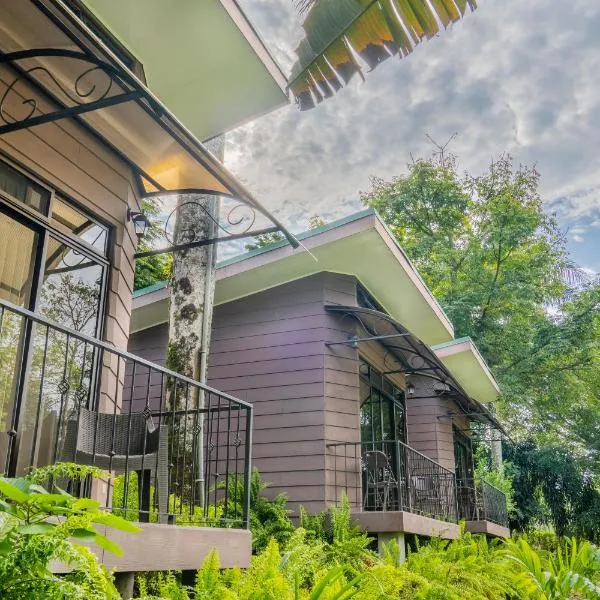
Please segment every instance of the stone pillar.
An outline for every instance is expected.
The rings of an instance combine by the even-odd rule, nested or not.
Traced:
[[[405,536],[404,532],[381,532],[377,534],[378,550],[379,555],[383,557],[384,555],[384,544],[386,545],[393,541],[397,543],[399,551],[398,556],[398,564],[404,563],[406,559],[406,549]]]

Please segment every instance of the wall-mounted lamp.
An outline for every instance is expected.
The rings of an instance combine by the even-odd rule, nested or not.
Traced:
[[[408,396],[414,396],[415,392],[415,386],[411,382],[407,382],[406,386],[405,391]]]
[[[127,211],[127,222],[133,222],[135,232],[139,240],[144,237],[150,224],[148,219],[143,213],[139,212],[135,212],[128,208]]]

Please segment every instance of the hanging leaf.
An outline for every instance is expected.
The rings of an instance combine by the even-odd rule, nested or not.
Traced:
[[[411,53],[415,45],[438,34],[441,28],[446,28],[466,14],[468,8],[473,12],[477,7],[476,0],[321,0],[314,3],[307,2],[302,5],[308,8],[303,26],[305,35],[296,49],[298,59],[291,72],[289,88],[301,110],[307,110],[334,94],[356,74],[361,70],[353,55],[354,51],[372,70],[393,55],[404,57]]]

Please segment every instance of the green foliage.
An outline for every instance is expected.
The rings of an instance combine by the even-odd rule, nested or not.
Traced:
[[[516,510],[513,516],[514,525],[521,530],[527,530],[545,524],[550,524],[559,535],[573,534],[585,537],[597,543],[600,539],[600,495],[594,478],[586,467],[586,462],[573,456],[557,445],[539,445],[533,441],[529,440],[505,448],[505,452],[512,464],[514,470],[513,483],[515,495]]]
[[[499,489],[505,494],[507,503],[507,509],[509,516],[514,515],[516,510],[514,499],[514,492],[513,481],[515,468],[513,464],[507,461],[503,461],[503,467],[501,472],[493,468],[491,458],[490,446],[480,443],[475,446],[474,453],[475,468],[474,473],[476,481],[485,481]]]
[[[252,472],[250,487],[250,527],[253,538],[253,551],[257,553],[266,548],[270,540],[274,539],[283,546],[294,532],[294,526],[289,517],[289,512],[286,507],[287,499],[284,494],[279,494],[273,499],[267,498],[264,493],[269,487],[268,483],[262,482],[259,471],[255,468]],[[227,513],[232,518],[242,519],[243,494],[243,479],[239,477],[230,477],[224,485],[228,487],[226,496],[228,504]]]
[[[564,549],[559,546],[555,554],[541,554],[532,547],[525,538],[507,543],[506,556],[518,565],[521,580],[530,597],[535,600],[553,600],[575,598],[600,598],[600,593],[600,550],[587,541],[579,542],[574,538],[567,541]]]
[[[170,280],[172,275],[172,264],[173,260],[171,254],[159,254],[159,255],[136,259],[134,281],[134,290],[141,289],[156,284],[156,283]],[[149,219],[150,223],[145,236],[138,245],[137,251],[142,252],[152,250],[163,236],[158,205],[154,199],[146,198],[142,202],[142,210]]]
[[[80,478],[99,474],[97,469],[67,464],[59,464],[34,471],[26,478],[16,479],[0,478],[0,597],[6,600],[28,598],[53,600],[73,598],[105,600],[119,597],[108,571],[98,563],[94,554],[79,543],[90,542],[118,555],[122,553],[120,547],[98,531],[96,526],[106,526],[133,533],[140,529],[114,515],[100,510],[100,503],[93,500],[75,498],[55,486],[50,493],[37,482],[67,478]],[[67,565],[71,571],[60,577],[48,568],[51,560]]]
[[[284,241],[285,237],[279,232],[273,232],[257,235],[254,239],[254,241],[245,245],[245,249],[249,251],[254,250],[265,247]]]
[[[598,539],[600,500],[597,490],[600,480],[600,438],[597,426],[600,416],[600,368],[600,285],[593,282],[578,288],[582,278],[572,277],[574,271],[555,217],[545,212],[539,192],[539,173],[533,168],[514,165],[510,156],[502,155],[481,175],[460,174],[454,157],[415,161],[408,165],[407,172],[389,181],[373,178],[371,191],[362,195],[363,202],[380,213],[454,324],[457,337],[468,336],[474,339],[501,385],[502,395],[494,409],[507,425],[512,439],[533,439],[535,446],[557,456],[558,469],[545,468],[550,479],[538,483],[539,467],[533,462],[521,461],[506,469],[507,478],[496,478],[491,483],[510,493],[508,478],[515,479],[515,494],[515,524],[554,523],[559,533],[571,532]],[[575,477],[568,463],[579,463],[582,471]],[[568,490],[560,480],[558,470],[568,475]],[[487,480],[494,477],[483,464]],[[529,491],[527,480],[535,480]],[[551,491],[558,484],[558,494]]]

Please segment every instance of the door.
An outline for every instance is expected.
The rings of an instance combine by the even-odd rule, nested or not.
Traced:
[[[472,448],[470,438],[454,427],[454,446],[455,468],[459,513],[460,518],[467,520],[475,520],[476,516],[476,495],[474,477],[474,470]]]
[[[403,392],[395,386],[377,370],[364,361],[360,365],[360,422],[363,489],[363,510],[400,510],[405,504],[406,477],[404,444],[405,440],[405,409]]]

